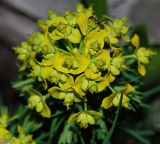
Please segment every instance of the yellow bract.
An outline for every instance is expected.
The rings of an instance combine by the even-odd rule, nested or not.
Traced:
[[[52,97],[56,99],[61,99],[59,100],[64,99],[64,103],[63,101],[64,105],[68,108],[66,109],[69,109],[69,106],[73,104],[73,102],[81,102],[81,98],[76,95],[72,89],[66,89],[68,90],[61,89],[58,87],[53,87],[49,89],[48,90],[48,91]]]
[[[139,47],[139,37],[136,33],[131,40],[132,44],[137,48]]]
[[[28,100],[28,107],[32,109],[35,108],[38,113],[39,113],[44,117],[50,118],[51,114],[49,107],[48,107],[42,97],[38,95],[31,95]]]
[[[87,55],[93,56],[98,54],[101,49],[103,49],[104,45],[105,31],[102,31],[102,30],[98,32],[96,31],[94,31],[90,33],[85,37],[84,41],[84,45],[83,52],[85,56],[89,56]]]
[[[8,130],[4,128],[0,125],[0,142],[5,143],[7,142],[8,143],[21,144],[20,140],[17,138],[11,135],[11,134]]]
[[[141,47],[137,49],[136,53],[137,59],[140,63],[145,64],[149,63],[149,57],[155,53],[150,50],[145,48],[145,47]]]
[[[150,50],[145,48],[146,47],[139,47],[140,43],[139,41],[139,37],[136,33],[131,40],[132,44],[136,47],[135,54],[136,58],[138,62],[138,72],[143,76],[147,75],[146,74],[146,69],[144,65],[145,64],[149,63],[149,58],[153,55],[157,54],[156,53]]]
[[[88,124],[93,125],[95,123],[95,119],[102,117],[102,114],[98,112],[92,110],[88,110],[90,111],[79,112],[75,114],[73,114],[69,117],[68,122],[70,122],[77,121],[80,125],[81,128],[87,128],[88,126]]]
[[[86,57],[81,55],[77,53],[69,54],[61,53],[57,53],[54,58],[55,63],[53,65],[54,68],[61,72],[66,73],[75,74],[79,74],[83,72],[87,68],[90,63],[90,62]]]
[[[94,62],[97,68],[104,70],[106,70],[107,69],[109,65],[111,60],[109,51],[105,50],[101,50],[101,52],[99,53],[100,54],[95,57],[95,62]]]
[[[75,91],[78,95],[79,94],[80,97],[82,97],[87,94],[85,92],[88,88],[89,83],[88,85],[89,82],[86,77],[82,74],[83,75],[78,76],[75,81],[74,85],[72,85],[72,87]]]
[[[138,64],[138,72],[143,76],[147,75],[146,74],[146,69],[144,65],[139,63]]]
[[[0,142],[4,143],[8,143],[21,144],[36,144],[36,142],[32,139],[32,135],[28,134],[28,135],[25,134],[23,129],[22,127],[18,125],[18,131],[19,135],[18,138],[17,138],[12,135],[11,134],[8,130],[4,128],[0,125]]]
[[[89,32],[88,21],[89,16],[91,16],[93,12],[92,8],[87,9],[89,10],[82,10],[84,11],[80,10],[81,12],[78,14],[77,23],[78,24],[83,35],[85,35]]]
[[[40,21],[39,24],[42,29],[43,27],[43,30],[47,33],[48,37],[54,41],[62,39],[66,39],[73,43],[79,43],[81,38],[81,35],[79,30],[75,28],[70,25],[72,23],[69,23],[68,19],[67,19],[63,17],[56,17],[56,16],[50,20],[44,21]]]
[[[124,90],[120,92],[119,91],[117,92],[112,93],[110,96],[104,98],[102,102],[101,107],[105,108],[106,109],[107,109],[113,106],[118,106],[120,101],[121,94],[121,92],[123,96],[122,101],[122,106],[126,107],[124,108],[129,108],[129,103],[130,99],[127,95],[130,93],[133,93],[135,90],[135,88],[129,84],[127,84],[124,88]]]
[[[109,87],[109,83],[113,82],[109,79],[111,78],[107,76],[105,76],[101,78],[99,82],[97,82],[98,90],[96,91],[101,92],[107,88],[108,85]]]
[[[124,58],[123,58],[121,53],[119,53],[115,52],[112,58],[108,69],[109,71],[112,75],[119,75],[122,69],[126,68],[124,64]]]
[[[94,63],[91,63],[89,67],[86,69],[84,73],[87,78],[95,80],[99,78],[100,78],[101,74],[101,72],[99,72]]]
[[[22,127],[18,125],[18,126],[19,140],[21,144],[24,144],[22,143],[27,144],[36,144],[36,142],[32,139],[32,135],[28,134],[28,135],[25,134],[23,128]]]

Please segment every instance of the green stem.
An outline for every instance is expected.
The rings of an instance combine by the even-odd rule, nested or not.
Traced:
[[[83,39],[81,39],[79,46],[79,50],[82,55],[83,49]]]
[[[57,47],[56,48],[57,50],[61,52],[63,52],[69,54],[71,54],[69,52],[64,50]]]
[[[65,42],[66,48],[69,52],[73,49],[73,47],[72,43],[68,42]]]
[[[129,55],[127,55],[122,58],[126,58],[125,59],[131,58],[135,58],[137,57],[133,54]]]
[[[84,111],[87,111],[87,102],[84,102]]]
[[[110,85],[108,86],[110,90],[114,93],[115,93],[115,91]]]
[[[45,96],[44,94],[44,100],[45,100],[50,97],[50,94],[48,92]]]
[[[62,111],[58,112],[54,114],[50,117],[53,117],[51,118],[56,117],[63,114],[64,112],[65,111]]]
[[[68,46],[67,44],[66,48],[70,53],[71,50],[70,46]]]
[[[70,48],[71,49],[75,48],[73,47],[72,43],[68,42],[68,44]]]
[[[22,87],[26,85],[28,85],[34,82],[35,80],[32,78],[28,79],[23,81],[17,82],[14,84],[13,85],[14,88],[18,88]]]

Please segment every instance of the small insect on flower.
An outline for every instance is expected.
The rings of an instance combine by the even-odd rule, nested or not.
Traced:
[[[97,18],[93,16],[89,16],[88,21],[89,21],[88,26],[92,28],[93,29],[94,29],[98,26],[103,29],[104,28],[104,24],[103,26],[102,22],[100,22]]]

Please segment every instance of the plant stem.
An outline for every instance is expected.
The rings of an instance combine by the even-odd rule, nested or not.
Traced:
[[[87,111],[87,102],[84,102],[84,111]]]
[[[108,86],[110,90],[114,93],[115,91],[110,85]]]
[[[135,58],[137,57],[133,54],[129,55],[124,56],[125,59],[131,58]]]

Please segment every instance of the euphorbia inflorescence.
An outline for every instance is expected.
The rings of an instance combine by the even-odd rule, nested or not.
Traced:
[[[47,103],[47,99],[53,100],[49,97],[62,101],[68,110],[79,105],[84,105],[84,110],[73,114],[69,117],[68,122],[76,121],[81,124],[79,126],[86,128],[90,124],[94,124],[96,119],[102,117],[102,113],[98,111],[102,108],[107,109],[119,105],[121,92],[123,95],[122,106],[128,109],[133,109],[130,102],[134,96],[136,89],[131,83],[124,79],[122,84],[119,79],[123,78],[122,71],[128,71],[132,65],[126,65],[126,61],[133,59],[137,60],[137,65],[139,74],[143,76],[146,74],[145,64],[149,63],[149,57],[155,53],[150,50],[139,46],[139,38],[136,34],[132,37],[129,37],[128,32],[129,29],[126,24],[126,18],[112,20],[106,16],[103,17],[103,21],[99,20],[94,14],[92,7],[87,9],[82,6],[84,5],[79,4],[76,11],[67,11],[64,15],[60,16],[50,10],[48,20],[40,20],[38,24],[40,28],[40,32],[35,33],[29,38],[28,42],[23,42],[20,47],[15,47],[14,49],[17,54],[17,59],[23,62],[20,67],[20,71],[27,71],[23,74],[35,79],[36,85],[24,90],[29,94],[28,101],[28,107],[32,109],[35,108],[38,113],[45,117],[51,117],[50,109],[51,105]],[[95,101],[101,101],[96,110],[97,111],[91,110],[94,103],[89,101],[91,99],[95,99]],[[132,54],[128,54],[124,53],[130,45],[134,49]],[[43,89],[38,89],[40,85]]]

